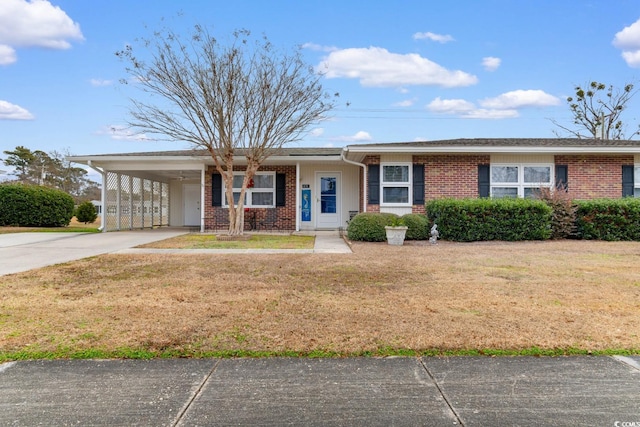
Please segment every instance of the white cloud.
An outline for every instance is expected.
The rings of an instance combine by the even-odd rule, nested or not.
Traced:
[[[506,110],[488,109],[476,109],[465,114],[465,118],[480,119],[497,119],[514,118],[520,116],[517,110],[510,109]]]
[[[476,76],[459,70],[451,71],[417,54],[396,54],[379,47],[371,47],[367,48],[350,48],[332,52],[322,61],[318,67],[320,71],[325,72],[325,78],[350,78],[359,79],[362,86],[375,87],[401,87],[407,85],[431,85],[445,87],[458,87],[476,84],[478,80]]]
[[[562,102],[557,97],[550,95],[541,90],[517,90],[503,93],[497,97],[485,99],[479,102],[482,107],[494,109],[508,109],[528,107],[542,107],[558,105]]]
[[[2,6],[0,10],[0,45],[3,45],[6,55],[6,48],[25,47],[42,47],[54,49],[67,49],[71,47],[70,40],[84,40],[79,24],[75,23],[60,7],[54,6],[47,0],[2,0]],[[0,51],[0,58],[4,57]]]
[[[10,103],[6,101],[0,100],[0,120],[31,120],[35,117],[27,110],[17,105]]]
[[[324,133],[324,129],[322,128],[315,128],[310,131],[310,136],[315,137],[319,137],[323,135]]]
[[[492,57],[484,57],[482,61],[482,64],[486,71],[490,71],[491,72],[496,70],[500,67],[501,63],[501,59],[500,58]]]
[[[0,44],[0,65],[7,65],[16,62],[17,58],[15,50],[12,47],[5,45]]]
[[[113,82],[112,80],[100,79],[91,79],[90,82],[92,86],[100,87],[103,86],[108,86],[112,84]]]
[[[624,51],[620,54],[630,67],[640,68],[640,19],[634,23],[617,33],[616,34],[612,43],[616,47]]]
[[[138,133],[126,126],[122,125],[113,125],[102,129],[95,133],[102,135],[109,135],[112,139],[116,140],[135,141],[152,141],[152,139],[147,136],[143,133]]]
[[[302,46],[303,49],[308,49],[313,51],[330,52],[338,50],[338,48],[334,46],[325,46],[314,43],[307,42],[309,43],[304,43]]]
[[[448,35],[442,35],[430,32],[418,32],[413,35],[413,38],[417,40],[426,39],[437,42],[441,43],[445,43],[450,42],[455,40],[452,36]]]
[[[333,139],[337,141],[350,142],[365,142],[370,141],[373,139],[369,133],[365,131],[358,131],[357,133],[352,136],[344,136],[335,138]]]
[[[453,114],[457,115],[466,114],[475,109],[477,107],[472,103],[462,99],[446,99],[444,100],[438,97],[426,106],[431,111],[436,113],[449,114]]]
[[[631,67],[636,68],[640,68],[640,50],[636,50],[638,51],[623,51],[622,56],[625,61]]]
[[[393,106],[398,107],[410,107],[414,105],[417,100],[416,98],[411,98],[413,99],[409,99],[397,102],[393,104]]]
[[[427,106],[428,110],[435,113],[454,115],[464,118],[477,119],[498,119],[518,117],[518,111],[511,109],[502,110],[496,109],[478,109],[474,103],[461,99],[446,99],[444,100],[438,97]]]
[[[483,119],[501,119],[519,117],[518,109],[529,107],[542,107],[558,105],[561,100],[540,90],[518,90],[505,93],[495,98],[488,98],[480,101],[479,103],[482,108],[478,108],[474,103],[461,99],[445,99],[437,98],[427,105],[428,110],[435,113],[454,115],[464,118]]]

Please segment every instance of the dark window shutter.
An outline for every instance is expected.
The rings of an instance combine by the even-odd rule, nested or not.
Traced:
[[[634,178],[634,165],[622,165],[622,197],[634,197],[634,185],[635,187]]]
[[[368,204],[375,205],[380,204],[380,165],[368,165]]]
[[[424,170],[424,164],[413,164],[413,205],[423,205],[425,201],[425,193]]]
[[[478,195],[482,198],[490,196],[490,165],[478,165]]]
[[[555,165],[555,175],[556,189],[561,190],[568,191],[568,165]]]
[[[222,176],[218,173],[214,173],[212,176],[212,206],[222,206],[222,196],[223,198],[222,189]]]
[[[276,173],[276,207],[282,207],[286,206],[286,174],[282,173]]]

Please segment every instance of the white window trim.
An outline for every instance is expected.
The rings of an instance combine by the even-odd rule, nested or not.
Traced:
[[[273,196],[272,195],[273,204],[269,205],[252,205],[250,202],[244,205],[245,208],[275,208],[276,196],[276,172],[256,172],[254,176],[265,175],[272,175],[273,186],[272,190]],[[254,190],[260,193],[264,193],[268,192],[268,189],[262,188],[257,189],[251,188],[247,188],[245,193],[247,200],[251,201],[252,199],[251,194]],[[226,185],[223,179],[222,192],[223,207],[230,207],[226,199]],[[244,178],[245,172],[234,172],[234,176],[243,176]],[[235,190],[240,191],[240,187],[232,189],[236,192]]]
[[[636,198],[640,198],[640,164],[635,162],[634,167],[634,197]]]
[[[555,165],[550,163],[492,163],[490,166],[490,194],[493,198],[493,191],[494,187],[509,188],[517,188],[518,194],[518,198],[524,198],[524,192],[525,188],[551,188],[555,180]],[[524,182],[524,169],[527,167],[548,167],[550,170],[550,182]],[[493,167],[518,167],[518,182],[493,182]]]
[[[412,178],[413,170],[413,164],[408,162],[389,162],[385,163],[380,163],[380,206],[387,207],[403,207],[412,206],[413,202],[413,176]],[[384,166],[404,166],[408,167],[408,182],[384,182]],[[408,203],[386,203],[384,200],[384,187],[408,187]]]

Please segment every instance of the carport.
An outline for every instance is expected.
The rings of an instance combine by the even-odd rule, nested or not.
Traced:
[[[80,156],[69,157],[70,161],[87,165],[102,176],[102,231],[134,230],[164,226],[194,226],[199,225],[200,210],[202,194],[200,190],[204,172],[202,157],[195,154],[187,157],[184,151],[177,153],[167,152]],[[188,213],[196,220],[191,220],[194,224],[189,223]],[[197,192],[187,190],[196,188]]]

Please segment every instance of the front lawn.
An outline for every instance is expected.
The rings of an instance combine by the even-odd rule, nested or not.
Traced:
[[[144,248],[179,249],[313,249],[314,245],[314,236],[305,236],[282,234],[248,234],[237,240],[224,240],[224,234],[220,237],[213,234],[187,234],[173,238],[155,242],[140,246]]]
[[[354,254],[246,254],[236,255],[112,254],[2,277],[0,284],[0,360],[40,357],[266,356],[281,355],[317,356],[419,354],[567,354],[640,353],[640,242],[565,241],[538,242],[440,243],[434,246],[420,241],[396,248],[383,243],[353,243]]]

